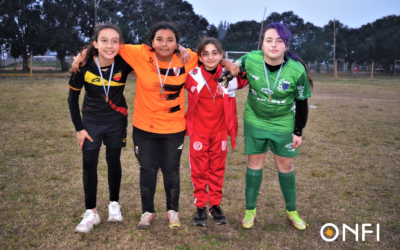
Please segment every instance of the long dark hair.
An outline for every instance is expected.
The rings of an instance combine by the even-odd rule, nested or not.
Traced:
[[[169,30],[173,32],[174,33],[177,45],[179,45],[180,38],[180,34],[179,31],[174,23],[170,22],[162,21],[161,22],[157,22],[153,24],[149,31],[147,35],[147,39],[148,45],[152,47],[151,51],[155,51],[152,45],[152,41],[154,41],[155,35],[157,31],[162,30]],[[177,49],[173,52],[179,54],[179,50]]]
[[[223,51],[219,41],[215,38],[211,37],[204,37],[198,45],[196,49],[196,52],[199,58],[200,58],[201,54],[205,49],[206,45],[211,44],[215,45],[216,49],[222,54],[223,54]],[[198,58],[198,64],[200,67],[203,63]]]
[[[264,41],[265,34],[267,30],[271,29],[275,29],[279,35],[280,37],[284,42],[286,47],[288,47],[289,43],[290,42],[292,38],[292,34],[288,27],[283,24],[274,22],[273,22],[269,24],[263,29],[262,34],[261,40]],[[304,67],[305,68],[310,87],[313,88],[313,81],[310,74],[309,70],[307,66],[299,56],[293,52],[292,52],[287,49],[285,53],[287,54],[285,55],[301,63]]]
[[[104,29],[114,29],[119,35],[119,40],[120,44],[124,44],[124,42],[123,35],[121,30],[118,26],[114,24],[109,22],[102,23],[104,24],[99,23],[95,26],[93,35],[90,40],[88,44],[81,49],[80,54],[85,49],[87,49],[86,55],[84,59],[83,65],[86,65],[89,59],[95,56],[98,56],[98,49],[95,48],[93,44],[93,40],[97,42],[100,31]]]

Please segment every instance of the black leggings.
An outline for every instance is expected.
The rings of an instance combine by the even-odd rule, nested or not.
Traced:
[[[172,210],[179,211],[180,179],[180,161],[185,133],[185,131],[171,134],[159,134],[147,132],[134,127],[133,130],[133,137],[135,153],[140,165],[140,190],[142,205],[142,212],[146,212],[154,213],[154,198],[156,187],[158,171],[160,167],[163,174],[164,183],[164,187],[166,194],[166,203],[167,211]]]
[[[97,168],[99,156],[100,149],[96,149],[94,150],[83,150],[83,181],[85,197],[85,203],[86,209],[92,209],[96,208],[97,185],[98,183]],[[109,191],[110,201],[119,201],[119,195],[122,173],[121,165],[120,160],[121,152],[121,148],[112,148],[106,147],[106,159],[108,167],[108,175]]]

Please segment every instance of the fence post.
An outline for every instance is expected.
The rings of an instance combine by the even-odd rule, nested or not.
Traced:
[[[372,62],[371,75],[371,79],[373,79],[374,65],[374,59]]]
[[[31,51],[30,64],[30,78],[33,78],[33,71],[32,73],[33,67],[33,51]]]

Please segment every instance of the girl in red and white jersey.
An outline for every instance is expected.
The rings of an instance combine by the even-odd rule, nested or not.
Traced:
[[[223,56],[221,46],[217,39],[213,38],[204,38],[197,47],[198,62],[199,66],[191,70],[188,75],[185,82],[185,87],[188,92],[188,100],[189,104],[187,114],[186,112],[187,133],[190,137],[190,142],[189,161],[194,189],[195,204],[197,208],[194,219],[194,225],[199,226],[206,226],[207,202],[209,202],[210,207],[209,214],[214,220],[216,224],[226,224],[227,220],[220,206],[222,195],[223,178],[225,169],[225,162],[227,154],[227,136],[229,133],[233,150],[236,144],[235,140],[238,130],[237,113],[235,95],[235,90],[243,87],[247,85],[247,79],[241,78],[240,75],[229,82],[228,88],[222,87],[218,80],[224,72],[220,62]]]

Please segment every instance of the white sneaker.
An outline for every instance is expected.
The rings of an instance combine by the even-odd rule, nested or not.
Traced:
[[[123,218],[120,209],[121,206],[117,203],[119,202],[113,201],[115,202],[110,203],[108,207],[109,209],[109,216],[108,221],[111,222],[119,222],[123,220]]]
[[[138,229],[142,230],[146,230],[150,228],[151,223],[153,222],[155,217],[155,213],[153,213],[145,212],[145,213],[141,215],[141,219],[138,225]]]
[[[98,225],[101,221],[101,219],[98,213],[94,213],[92,210],[88,209],[82,216],[83,220],[78,225],[75,230],[75,232],[84,233],[88,233],[92,230],[94,225]]]
[[[179,212],[177,212],[173,210],[169,210],[167,213],[168,218],[169,222],[169,227],[172,229],[177,228],[181,226],[181,223],[179,217]]]

